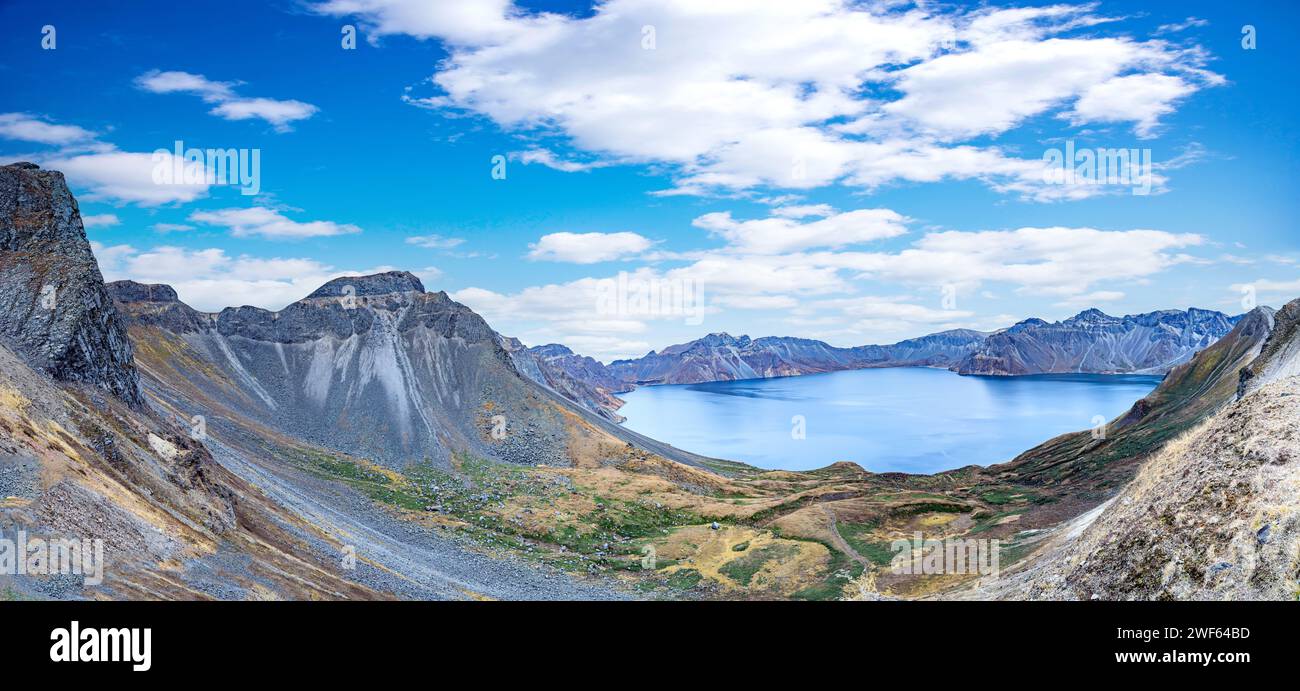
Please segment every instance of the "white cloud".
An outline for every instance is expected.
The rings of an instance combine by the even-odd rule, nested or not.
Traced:
[[[463,244],[465,240],[463,238],[447,237],[434,234],[433,235],[413,236],[407,238],[406,243],[429,249],[448,250]]]
[[[160,233],[181,232],[189,231],[194,229],[194,226],[186,224],[164,223],[156,223],[151,226],[153,230]]]
[[[108,227],[115,226],[120,224],[120,219],[115,214],[107,213],[101,214],[82,215],[83,226],[87,229],[98,227]]]
[[[826,204],[817,204],[813,205],[793,205],[779,206],[771,211],[772,215],[781,217],[799,219],[799,218],[816,217],[823,218],[833,215],[835,212],[834,208]]]
[[[1072,296],[1055,304],[1055,306],[1075,308],[1084,307],[1094,307],[1100,303],[1111,302],[1115,302],[1125,298],[1125,293],[1120,291],[1096,291],[1089,293]]]
[[[800,222],[786,215],[746,221],[735,221],[729,212],[710,213],[695,219],[692,224],[726,239],[734,251],[758,254],[777,254],[817,247],[836,248],[906,234],[906,218],[896,212],[886,209],[863,209],[837,214],[832,214],[811,222]],[[802,216],[820,214],[822,209],[814,211],[806,209],[795,210]]]
[[[39,162],[43,167],[62,171],[73,185],[85,187],[89,192],[79,197],[85,200],[115,200],[147,206],[190,202],[207,196],[209,185],[205,183],[188,183],[164,184],[155,182],[153,174],[156,166],[173,167],[178,163],[171,153],[157,155],[166,157],[155,164],[155,154],[113,151],[78,154],[59,154],[40,158]],[[209,178],[205,170],[201,179]]]
[[[227,227],[235,237],[259,236],[275,240],[342,235],[361,232],[360,228],[354,225],[323,221],[299,222],[291,220],[277,211],[263,207],[230,208],[213,211],[196,211],[189,216],[189,221]]]
[[[148,283],[166,283],[175,288],[181,300],[199,310],[214,312],[230,306],[250,305],[275,310],[303,298],[328,281],[339,276],[371,274],[391,269],[384,266],[361,270],[340,270],[312,259],[302,258],[260,258],[248,256],[229,257],[224,250],[214,248],[195,250],[163,245],[144,251],[128,245],[106,246],[93,241],[91,245],[105,279],[109,281],[127,279]],[[430,275],[427,267],[420,276]]]
[[[96,137],[94,133],[77,126],[55,124],[28,114],[11,112],[0,114],[0,137],[16,140],[56,145],[66,145],[90,140]]]
[[[969,326],[976,315],[970,311],[925,306],[917,303],[907,296],[859,296],[850,298],[821,300],[807,305],[808,310],[831,316],[811,319],[796,316],[789,321],[809,326],[823,325],[835,327],[833,331],[822,331],[825,335],[855,336],[861,339],[857,344],[882,343],[921,333]]]
[[[982,317],[967,307],[969,299],[986,292],[982,284],[1002,284],[1024,297],[1049,297],[1063,304],[1091,305],[1125,298],[1123,293],[1094,286],[1126,282],[1140,283],[1169,268],[1197,260],[1183,251],[1204,244],[1202,236],[1153,230],[1107,230],[1061,227],[984,231],[937,231],[922,235],[902,250],[873,252],[825,247],[847,246],[855,231],[888,238],[905,232],[906,219],[885,209],[838,213],[806,222],[778,216],[760,221],[735,221],[729,213],[702,215],[695,225],[715,231],[727,244],[713,249],[681,253],[657,253],[648,259],[675,267],[643,267],[623,274],[629,287],[658,284],[699,289],[703,297],[701,314],[710,320],[732,310],[766,310],[779,314],[802,335],[836,340],[849,345],[896,340],[951,328],[995,329],[1015,320],[1006,316]],[[496,329],[533,342],[560,341],[603,360],[644,354],[644,343],[629,336],[667,328],[696,335],[712,326],[679,327],[682,315],[640,311],[610,316],[599,309],[600,288],[618,279],[614,276],[592,276],[564,283],[534,286],[509,294],[471,287],[452,295],[484,315]],[[865,288],[886,284],[931,297],[861,295]],[[941,298],[951,290],[961,308],[946,309]],[[817,224],[837,219],[839,224],[820,228]]]
[[[114,145],[97,140],[95,133],[77,126],[53,123],[21,113],[0,114],[0,137],[4,137],[59,146],[54,152],[25,154],[23,158],[37,163],[45,168],[62,171],[72,186],[86,188],[84,193],[78,191],[78,198],[84,201],[104,200],[150,206],[187,202],[207,196],[209,185],[204,182],[189,184],[181,182],[177,184],[154,182],[154,171],[160,167],[168,169],[185,169],[187,164],[177,161],[171,153],[144,153],[120,151]],[[206,180],[210,177],[200,162],[194,179]]]
[[[1157,35],[1184,31],[1191,28],[1198,28],[1207,26],[1211,23],[1207,20],[1192,16],[1188,16],[1184,21],[1160,25],[1155,32]]]
[[[1158,124],[1159,118],[1174,111],[1174,102],[1194,92],[1197,88],[1180,77],[1161,74],[1141,74],[1113,78],[1093,86],[1086,90],[1076,103],[1074,109],[1068,116],[1074,123],[1095,122],[1135,122],[1135,130],[1140,137],[1150,137]]]
[[[615,260],[646,251],[653,244],[649,239],[632,232],[601,233],[597,232],[585,233],[558,232],[542,236],[537,243],[530,244],[530,251],[528,255],[529,259],[587,264]]]
[[[1233,284],[1230,288],[1234,293],[1243,294],[1248,290],[1253,290],[1261,304],[1271,301],[1279,307],[1285,303],[1300,297],[1300,278],[1293,280],[1282,280],[1262,279],[1249,283]]]
[[[231,82],[219,82],[208,79],[204,76],[180,71],[166,71],[152,70],[136,78],[136,85],[141,89],[155,93],[163,94],[180,92],[198,95],[206,101],[218,102],[236,97],[233,88],[236,84]]]
[[[897,88],[904,92],[904,97],[885,106],[886,112],[903,118],[930,132],[946,137],[967,137],[1005,132],[1027,118],[1038,114],[1115,75],[1121,68],[1137,61],[1139,48],[1131,42],[1114,39],[1050,39],[1045,41],[1007,40],[989,44],[969,52],[948,54],[903,70],[897,81]]]
[[[513,14],[510,0],[440,0],[436,2],[389,0],[326,0],[313,7],[319,13],[333,15],[359,15],[363,20],[363,28],[371,37],[398,34],[404,34],[424,38],[443,38],[454,43],[475,43],[504,40],[518,34],[518,23],[508,15]]]
[[[608,163],[599,161],[585,162],[562,159],[549,149],[534,148],[523,151],[511,153],[511,159],[519,161],[525,164],[538,164],[564,172],[580,172],[605,167]]]
[[[450,54],[433,77],[434,96],[407,99],[426,108],[474,112],[534,141],[551,135],[588,157],[580,159],[538,145],[515,158],[576,172],[615,162],[666,164],[677,184],[662,194],[697,194],[769,186],[802,190],[838,182],[869,188],[895,181],[980,180],[999,190],[1037,199],[1067,199],[1113,192],[1097,186],[1032,191],[1043,186],[1040,161],[1016,158],[986,144],[955,147],[964,138],[1002,133],[1040,115],[1068,115],[1070,122],[1131,122],[1146,137],[1182,97],[1222,79],[1204,70],[1204,51],[1115,34],[1061,37],[1068,30],[1118,22],[1095,14],[1095,4],[949,11],[932,4],[851,3],[834,0],[667,3],[644,0],[608,0],[581,17],[526,11],[506,1],[425,3],[415,0],[333,0],[313,6],[321,14],[357,16],[374,35],[402,34],[448,41]],[[653,46],[642,33],[645,26],[654,28]]]
[[[825,253],[815,260],[857,271],[873,279],[934,286],[948,285],[976,286],[984,282],[1004,282],[1016,285],[1021,292],[1065,297],[1087,291],[1095,283],[1141,279],[1192,259],[1173,251],[1203,244],[1202,236],[1153,230],[1107,231],[1089,228],[1030,227],[1007,231],[948,231],[927,234],[912,247],[896,253]]]
[[[264,98],[251,98],[223,102],[212,109],[211,113],[229,120],[261,119],[272,124],[279,131],[289,131],[289,123],[311,117],[318,109],[313,105],[295,100],[279,100]]]
[[[154,93],[191,93],[214,105],[210,113],[229,120],[261,119],[271,124],[277,132],[289,131],[292,122],[309,118],[319,110],[315,105],[295,100],[282,100],[260,97],[251,98],[239,96],[234,90],[236,82],[222,82],[211,80],[204,76],[180,71],[166,71],[152,70],[135,79],[139,88]]]

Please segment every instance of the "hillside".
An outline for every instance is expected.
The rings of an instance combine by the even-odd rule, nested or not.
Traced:
[[[1052,599],[1254,599],[1293,600],[1300,596],[1300,557],[1295,548],[1300,542],[1300,440],[1300,376],[1296,328],[1300,307],[1298,299],[1277,312],[1277,325],[1251,369],[1251,386],[1237,399],[1151,456],[1129,486],[1089,520],[1077,521],[1036,558],[997,582],[984,584],[971,594],[981,597]]]

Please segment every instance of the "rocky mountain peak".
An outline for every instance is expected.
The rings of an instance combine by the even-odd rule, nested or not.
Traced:
[[[1109,315],[1096,308],[1090,308],[1082,311],[1062,323],[1067,324],[1075,325],[1086,324],[1100,324],[1115,323],[1123,320]]]
[[[574,352],[566,346],[556,343],[552,343],[534,347],[529,349],[533,353],[539,356],[548,358],[553,357],[561,357],[574,355]]]
[[[164,284],[145,284],[127,280],[108,282],[107,287],[110,294],[116,301],[123,302],[174,303],[179,301],[177,293],[171,286]]]
[[[425,289],[420,279],[410,272],[402,271],[391,271],[371,275],[342,277],[331,280],[309,295],[307,299],[320,298],[334,298],[348,296],[369,296],[411,292],[424,293]]]
[[[60,380],[80,382],[102,389],[135,406],[143,405],[131,344],[92,253],[76,203],[61,172],[42,170],[31,162],[0,166],[0,338],[33,368]]]
[[[1027,318],[1007,328],[1006,331],[1013,333],[1029,329],[1047,326],[1049,323],[1042,319],[1038,318]]]
[[[1238,328],[1251,321],[1268,321],[1269,335],[1262,347],[1259,356],[1247,367],[1241,370],[1237,397],[1243,397],[1273,381],[1300,375],[1300,298],[1291,301],[1275,312],[1266,307],[1257,307],[1243,318]]]

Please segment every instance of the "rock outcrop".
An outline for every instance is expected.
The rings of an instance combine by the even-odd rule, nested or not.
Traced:
[[[1048,373],[1164,373],[1213,343],[1231,330],[1237,319],[1219,312],[1192,308],[1185,311],[1170,310],[1120,317],[1109,316],[1096,309],[1088,309],[1067,320],[1051,323],[1038,319],[1025,320],[1009,328],[991,335],[952,368],[960,374],[1013,375]]]
[[[625,403],[615,395],[631,390],[634,386],[615,378],[603,364],[589,357],[578,355],[561,344],[550,344],[528,348],[515,338],[502,338],[502,345],[510,354],[520,372],[534,381],[553,390],[567,398],[613,422],[621,422],[625,419],[616,412]]]
[[[695,457],[613,426],[608,420],[587,419],[574,402],[597,411],[596,393],[567,375],[552,356],[511,353],[509,344],[478,315],[443,292],[427,293],[417,277],[404,271],[338,278],[278,312],[248,306],[227,308],[216,314],[199,312],[176,300],[169,287],[120,282],[109,285],[128,321],[146,373],[146,387],[171,407],[218,423],[269,429],[395,468],[426,462],[448,468],[458,452],[520,464],[569,465],[574,434],[612,435],[610,442],[638,445],[692,463]],[[544,362],[550,376],[535,370]]]
[[[99,388],[137,407],[143,405],[130,340],[104,284],[84,230],[77,205],[60,172],[42,170],[30,163],[17,163],[0,167],[0,339],[33,368],[60,380],[80,383]]]
[[[1270,313],[1271,332],[1268,341],[1263,345],[1260,356],[1240,373],[1240,377],[1237,396],[1241,398],[1273,381],[1300,375],[1300,334],[1296,334],[1300,327],[1300,299],[1289,303],[1275,313]]]
[[[1300,337],[1294,327],[1300,300],[1295,300],[1274,315],[1264,307],[1251,312],[1239,323],[1257,337],[1260,326],[1277,319],[1263,346],[1256,341],[1242,397],[1229,396],[1225,405],[1151,456],[1123,491],[1099,508],[1061,527],[1039,554],[1019,568],[962,596],[1020,599],[1185,600],[1294,600],[1300,596],[1300,417],[1300,373],[1294,368]],[[1183,367],[1225,371],[1224,382],[1235,378],[1225,359],[1215,356],[1203,362],[1204,352]]]
[[[1236,397],[1240,371],[1256,360],[1273,328],[1273,309],[1261,306],[1242,316],[1230,332],[1186,362],[1171,369],[1152,392],[1135,403],[1126,413],[1107,423],[1101,435],[1091,430],[1062,435],[1023,453],[1011,462],[990,469],[1027,484],[1070,488],[1075,495],[1095,494],[1130,481],[1140,463],[1169,440],[1199,424]]]

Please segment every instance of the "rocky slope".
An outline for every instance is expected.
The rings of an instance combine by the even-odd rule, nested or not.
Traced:
[[[1067,320],[1050,324],[1040,319],[1030,319],[991,335],[952,368],[960,374],[1013,375],[1048,373],[1163,373],[1216,341],[1231,329],[1236,319],[1219,312],[1191,308],[1185,311],[1169,310],[1114,318],[1095,309],[1086,310]]]
[[[435,501],[481,510],[500,500],[499,484],[481,469],[497,465],[474,455],[476,447],[455,447],[444,466],[429,458],[403,458],[419,468],[418,482],[374,463],[394,443],[427,441],[392,433],[401,427],[399,387],[408,383],[426,398],[421,414],[433,424],[473,406],[506,414],[504,439],[485,431],[487,456],[531,462],[551,448],[564,466],[635,461],[710,486],[712,473],[683,466],[635,446],[676,451],[619,429],[521,377],[482,320],[442,295],[428,295],[410,274],[395,273],[328,284],[292,308],[275,314],[246,307],[208,315],[188,308],[169,287],[123,282],[112,286],[116,304],[93,266],[70,261],[91,256],[79,217],[60,176],[21,166],[8,174],[22,183],[0,188],[0,208],[6,209],[5,277],[45,278],[104,301],[59,299],[40,305],[52,313],[18,340],[21,353],[0,342],[0,534],[104,541],[104,581],[97,585],[80,575],[0,574],[0,599],[528,598],[533,599],[626,597],[603,581],[577,581],[545,564],[522,563],[516,554],[484,554],[482,542],[460,536],[470,523],[427,511]],[[357,407],[343,417],[364,422],[368,429],[347,428],[326,439],[378,452],[357,457],[303,438],[340,418],[312,424],[297,406],[318,388]],[[10,307],[30,305],[40,280],[11,283]],[[314,358],[303,354],[355,346],[360,357]],[[458,444],[455,425],[441,429],[438,444]],[[336,376],[311,377],[311,363],[324,361]],[[466,437],[481,433],[473,416],[459,421]],[[571,493],[572,482],[556,480],[554,492]],[[42,210],[61,209],[53,227]],[[294,373],[307,375],[305,382],[285,384]],[[417,353],[382,349],[399,343]],[[328,404],[310,410],[318,414],[335,410]],[[64,349],[68,332],[79,343]],[[100,348],[116,338],[124,347]]]
[[[1072,523],[1040,556],[996,582],[983,584],[974,594],[981,597],[1064,599],[1260,599],[1293,600],[1300,596],[1300,422],[1300,373],[1296,371],[1297,332],[1300,303],[1297,299],[1276,313],[1276,325],[1249,370],[1254,372],[1243,395],[1159,451],[1141,469],[1131,484],[1101,510]]]
[[[585,390],[564,379],[563,369],[542,355],[511,353],[504,340],[480,317],[442,292],[427,293],[417,277],[405,272],[338,278],[277,313],[252,307],[227,308],[216,314],[201,313],[178,301],[170,287],[118,282],[109,285],[128,319],[149,390],[187,417],[200,413],[242,428],[258,426],[397,469],[421,462],[447,468],[457,452],[519,464],[569,465],[574,445],[595,439],[637,446],[692,464],[701,459],[620,428],[576,406],[564,396]],[[533,366],[545,362],[546,372]]]
[[[1273,328],[1273,311],[1267,307],[1258,307],[1242,317],[1230,332],[1187,362],[1173,368],[1150,394],[1136,402],[1126,413],[1109,422],[1100,430],[1088,430],[1062,435],[1023,453],[1008,463],[988,468],[1019,483],[1065,489],[1074,497],[1100,497],[1129,481],[1147,455],[1197,424],[1234,399],[1241,371],[1255,361]]]
[[[84,232],[77,204],[60,172],[41,170],[31,163],[17,163],[0,167],[0,340],[35,369],[61,380],[85,382],[138,407],[142,404],[138,377],[132,365],[132,348],[108,294]]]
[[[612,422],[619,423],[625,419],[616,412],[625,403],[614,394],[630,391],[633,386],[612,376],[603,364],[589,357],[578,355],[563,345],[551,344],[527,348],[517,339],[502,337],[502,345],[510,354],[518,370],[527,377]]]

